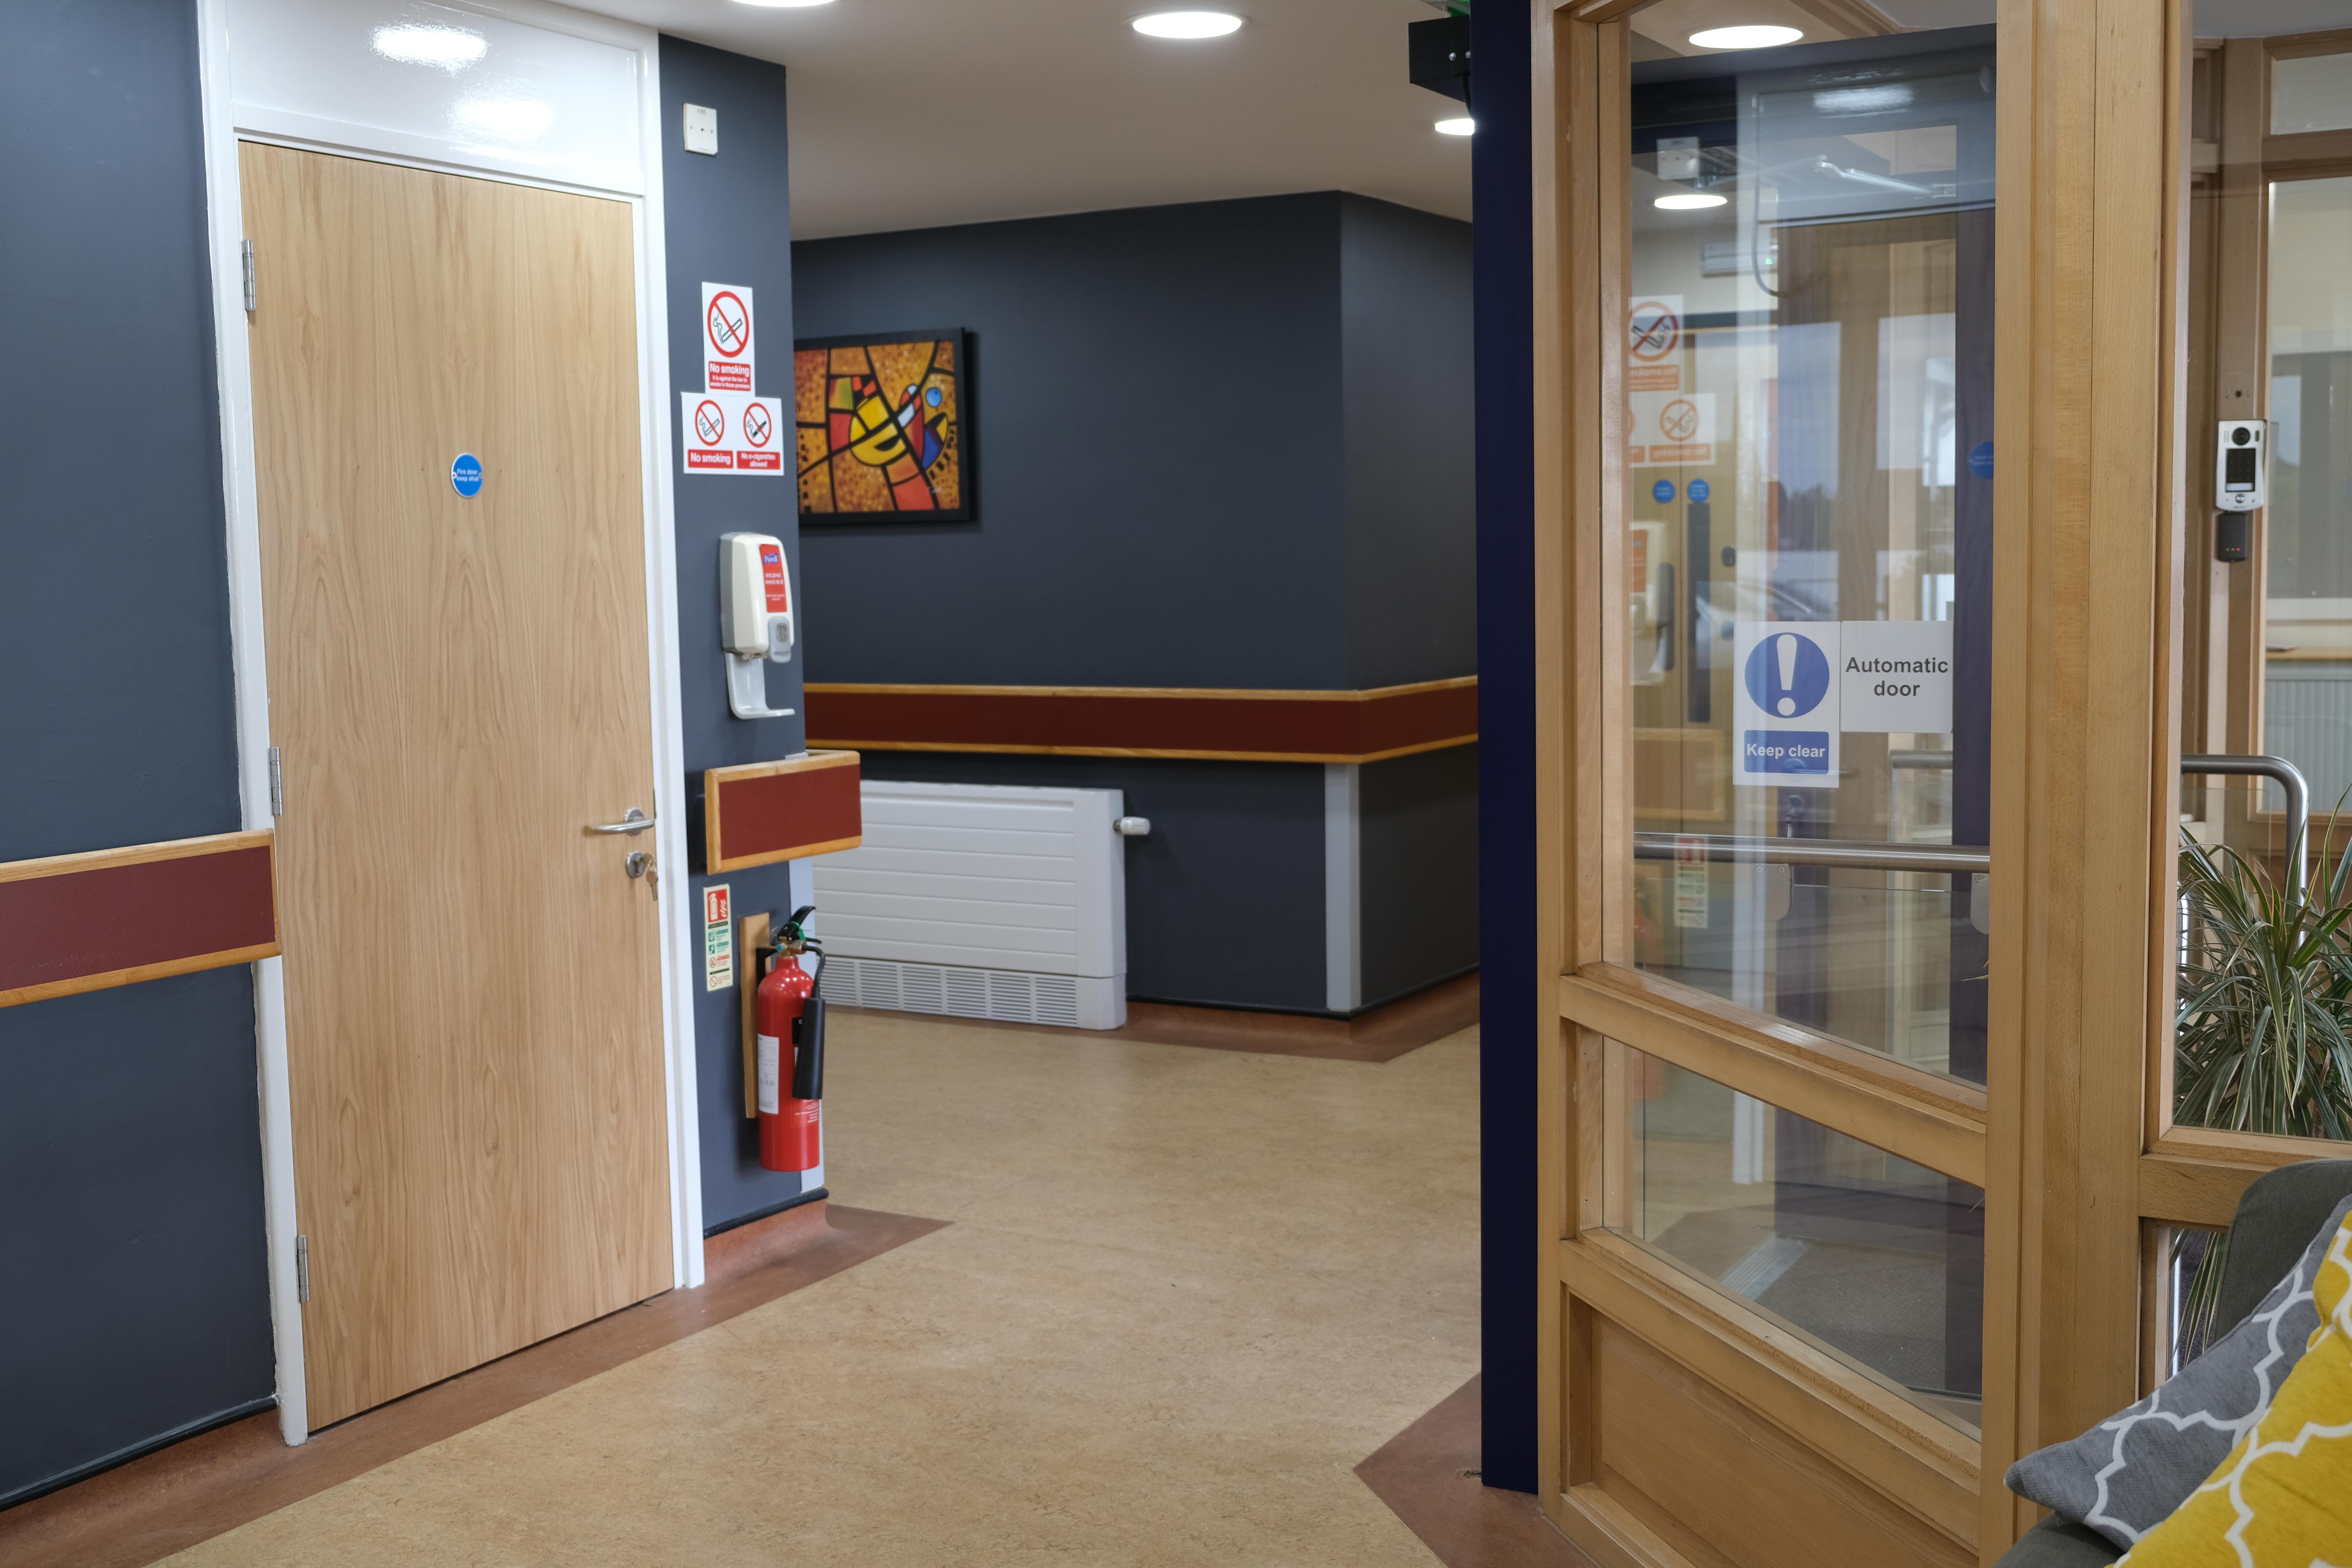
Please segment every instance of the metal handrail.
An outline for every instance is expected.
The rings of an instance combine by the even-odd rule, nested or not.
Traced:
[[[2184,775],[2264,776],[2280,784],[2286,797],[2287,858],[2297,889],[2306,889],[2309,876],[2308,857],[2309,790],[2306,779],[2295,765],[2283,757],[2264,754],[2190,754],[2181,757],[2180,769]]]
[[[1636,859],[1675,859],[1679,841],[1696,838],[1703,841],[1708,861],[1955,874],[1989,873],[1992,863],[1989,847],[1927,846],[1732,835],[1683,835],[1638,831],[1633,837]]]

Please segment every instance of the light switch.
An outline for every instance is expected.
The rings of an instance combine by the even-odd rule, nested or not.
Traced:
[[[713,155],[718,153],[718,110],[714,108],[688,103],[684,106],[684,149],[688,153]]]

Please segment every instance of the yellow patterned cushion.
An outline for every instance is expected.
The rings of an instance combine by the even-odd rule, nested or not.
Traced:
[[[2352,1217],[2339,1225],[2314,1285],[2321,1325],[2258,1424],[2179,1510],[2146,1535],[2121,1561],[2137,1568],[2352,1568]]]

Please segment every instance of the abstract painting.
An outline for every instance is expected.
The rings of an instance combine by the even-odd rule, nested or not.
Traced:
[[[952,330],[802,341],[795,345],[795,415],[801,517],[810,521],[956,521],[971,516],[963,386],[964,333]]]

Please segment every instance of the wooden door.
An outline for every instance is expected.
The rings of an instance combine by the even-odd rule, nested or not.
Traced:
[[[286,810],[278,826],[299,1226],[308,1239],[311,1295],[304,1318],[310,1423],[324,1425],[661,1291],[671,1279],[656,881],[629,875],[626,857],[654,841],[586,831],[654,807],[631,209],[627,204],[251,143],[242,150],[243,208],[260,279],[250,334],[272,740],[282,751]],[[451,468],[461,452],[479,458],[479,493],[460,496]]]
[[[2128,1403],[2137,1387],[2147,1176],[2137,1090],[2168,1045],[2178,738],[2170,620],[2181,553],[2179,175],[2189,27],[2184,0],[2002,0],[1994,34],[1968,7],[1926,6],[1898,38],[1861,10],[1789,49],[1679,57],[1692,13],[1643,0],[1546,0],[1533,10],[1535,647],[1538,997],[1539,1490],[1544,1510],[1598,1562],[1635,1565],[1991,1563],[2032,1518],[2000,1480],[2009,1462]],[[1680,563],[1678,672],[1656,654],[1665,614],[1633,608],[1628,557],[1648,567],[1660,540]],[[1885,710],[1888,670],[1948,674],[1948,703]],[[1717,770],[1716,789],[1692,788],[1687,758]]]

